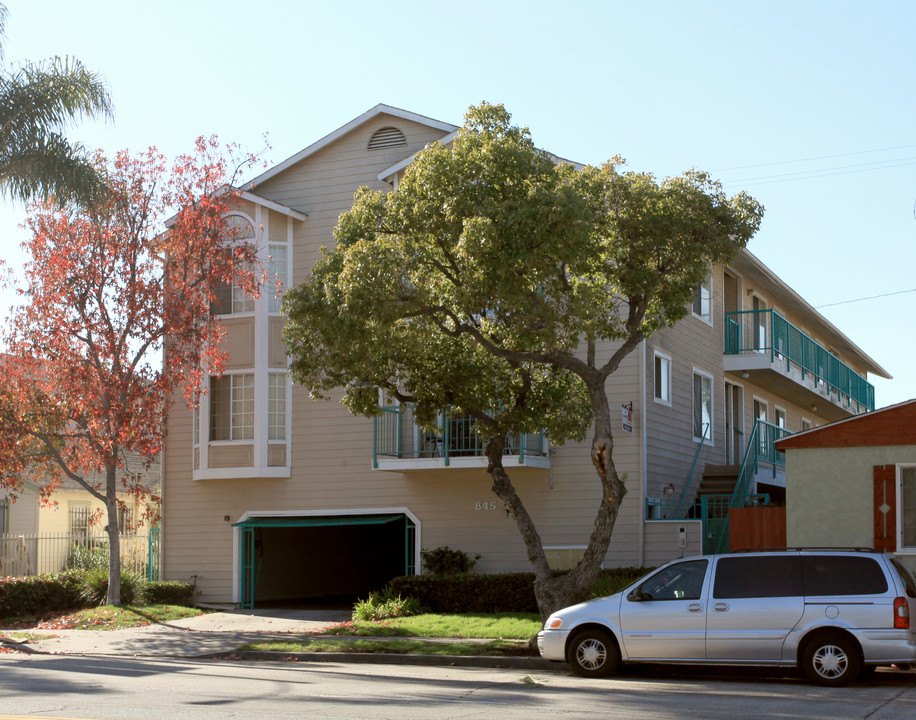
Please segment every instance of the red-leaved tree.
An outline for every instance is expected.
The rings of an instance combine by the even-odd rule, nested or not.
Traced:
[[[26,263],[24,287],[17,288],[21,301],[3,331],[6,354],[0,363],[0,485],[16,497],[26,478],[40,485],[45,501],[66,476],[105,504],[110,553],[107,603],[119,606],[121,593],[118,521],[119,493],[142,494],[148,492],[124,462],[128,454],[151,460],[161,452],[170,400],[181,389],[191,405],[198,401],[205,372],[220,374],[223,358],[219,345],[222,330],[209,312],[218,286],[227,282],[255,295],[260,277],[255,261],[256,248],[237,239],[226,217],[236,198],[231,186],[235,173],[256,160],[253,156],[241,157],[234,147],[222,148],[214,138],[200,138],[193,154],[179,157],[170,167],[155,148],[136,156],[121,152],[111,163],[99,158],[111,192],[92,208],[36,206],[25,223],[31,237],[22,244],[31,259]]]

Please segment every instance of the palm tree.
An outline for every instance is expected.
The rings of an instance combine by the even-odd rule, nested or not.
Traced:
[[[93,165],[91,155],[83,145],[69,142],[62,133],[69,122],[86,117],[114,117],[107,85],[99,75],[88,70],[76,59],[56,57],[37,64],[28,62],[13,68],[0,67],[0,194],[21,201],[55,199],[60,202],[89,200],[103,189],[105,184]],[[6,7],[0,3],[0,62],[4,58],[2,45],[8,12]]]

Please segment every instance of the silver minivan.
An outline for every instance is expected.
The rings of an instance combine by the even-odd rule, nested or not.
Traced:
[[[620,662],[647,662],[798,666],[817,684],[843,685],[881,665],[916,663],[916,630],[909,621],[916,612],[916,580],[895,556],[867,550],[794,549],[692,557],[670,562],[616,594],[565,608],[551,615],[538,636],[539,651],[545,659],[569,662],[575,672],[584,677],[603,677],[612,674]]]

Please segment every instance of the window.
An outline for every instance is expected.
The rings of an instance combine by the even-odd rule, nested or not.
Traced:
[[[660,353],[656,352],[654,358],[654,398],[658,402],[671,405],[671,358]]]
[[[900,467],[899,472],[899,491],[898,508],[900,541],[898,549],[912,551],[916,551],[916,467]]]
[[[282,294],[288,281],[287,275],[288,271],[288,255],[286,245],[273,244],[269,245],[269,256],[267,286],[266,290],[269,300],[269,313],[280,313]]]
[[[805,594],[809,596],[865,595],[886,593],[888,589],[887,581],[883,571],[874,559],[866,557],[854,557],[839,555],[828,555],[824,556],[803,556],[802,560]]]
[[[118,505],[118,529],[120,534],[125,534],[131,532],[132,530],[131,520],[132,514],[131,508],[124,505]]]
[[[713,414],[712,377],[694,369],[693,376],[693,436],[696,441],[705,440],[710,443],[713,438],[713,429],[712,422]]]
[[[88,542],[91,517],[91,508],[89,503],[80,503],[72,502],[68,504],[70,536],[71,541],[78,544],[84,544]]]
[[[210,441],[251,440],[254,436],[254,374],[234,374],[219,378],[211,377],[210,386]]]
[[[757,431],[758,453],[764,456],[768,456],[769,442],[769,438],[766,426],[758,424]],[[763,423],[767,422],[768,410],[768,406],[766,402],[755,398],[753,402],[754,415],[755,419]]]
[[[241,287],[235,284],[220,283],[214,290],[214,298],[211,302],[210,311],[213,315],[245,313],[254,312],[255,299]]]
[[[0,538],[8,532],[9,523],[8,519],[9,509],[9,501],[4,499],[0,501]]]
[[[801,418],[801,431],[803,432],[812,429],[812,421],[806,418]]]
[[[696,316],[708,323],[712,323],[711,312],[712,282],[712,274],[710,269],[704,279],[695,289],[692,304],[692,313]]]
[[[635,589],[627,599],[642,601],[655,600],[695,600],[701,597],[708,566],[708,561],[704,559],[678,563],[669,566],[652,575]]]
[[[785,430],[787,426],[786,421],[786,411],[781,408],[777,407],[774,409],[775,419],[775,423],[780,429]]]
[[[742,557],[721,558],[717,565],[713,594],[716,599],[766,597],[794,597],[803,595],[802,568],[798,556],[790,555]]]
[[[269,377],[268,440],[286,440],[286,375],[279,373],[269,373]]]

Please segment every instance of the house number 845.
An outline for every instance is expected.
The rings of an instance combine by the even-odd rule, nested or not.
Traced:
[[[497,510],[497,504],[495,501],[475,502],[475,510]]]

